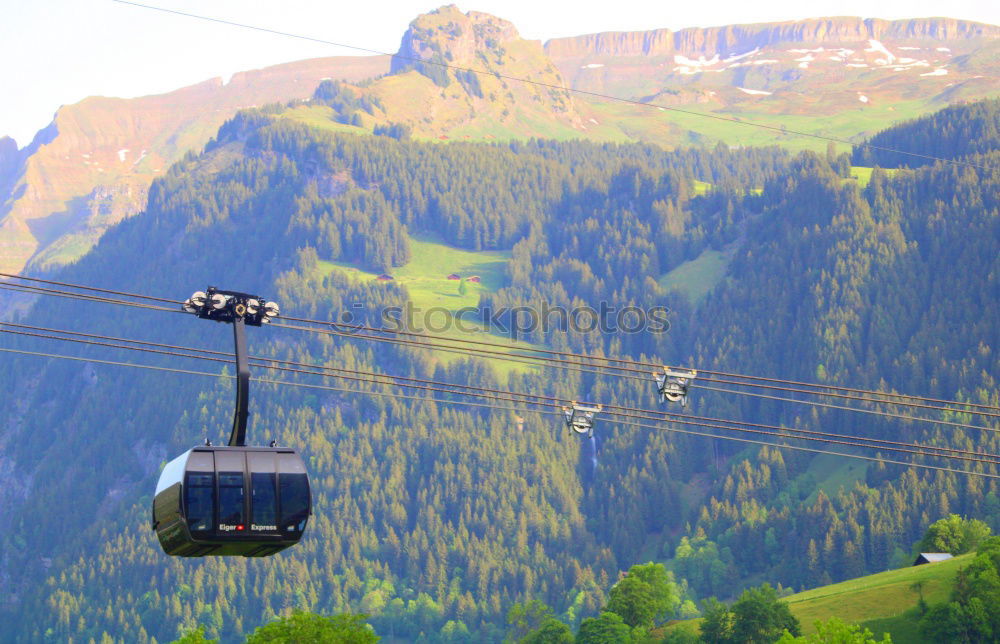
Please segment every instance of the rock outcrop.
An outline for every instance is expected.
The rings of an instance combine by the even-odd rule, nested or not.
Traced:
[[[392,59],[391,74],[406,70],[416,61],[440,60],[449,64],[460,65],[471,63],[480,52],[496,50],[513,41],[521,40],[517,30],[510,22],[485,13],[473,11],[464,14],[454,5],[449,5],[420,16],[412,21],[402,38],[397,57]]]
[[[403,36],[398,54],[392,61],[391,76],[354,91],[365,94],[381,106],[379,113],[371,112],[369,121],[405,124],[418,136],[428,138],[506,138],[525,130],[524,123],[544,124],[542,128],[530,130],[526,136],[571,136],[580,130],[581,120],[574,110],[572,97],[562,89],[566,84],[558,69],[546,55],[540,41],[522,39],[513,24],[496,16],[474,11],[463,13],[453,4],[416,17]],[[522,78],[536,81],[532,84],[515,81]]]

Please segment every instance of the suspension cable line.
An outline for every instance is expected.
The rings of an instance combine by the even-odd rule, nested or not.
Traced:
[[[651,425],[643,423],[616,421],[618,425],[652,429],[693,436],[809,453],[830,455],[892,465],[994,479],[1000,479],[1000,475],[976,470],[967,470],[884,458],[880,454],[874,457],[738,437],[720,435],[659,425]],[[447,404],[478,407],[553,416],[561,416],[560,412],[500,406],[463,400],[439,399],[388,392],[375,392],[339,387],[260,378],[253,378],[254,381],[268,384],[377,396]],[[170,368],[132,363],[111,361],[47,353],[27,351],[0,347],[0,352],[111,365],[217,378],[235,378],[231,375]]]
[[[756,386],[812,395],[822,395],[845,398],[879,404],[897,404],[934,410],[1000,417],[1000,413],[989,413],[908,402],[916,400],[954,406],[973,407],[1000,412],[1000,406],[941,399],[893,392],[886,392],[833,385],[742,374],[706,369],[697,369],[698,373],[724,377],[847,392],[869,396],[900,398],[903,402],[871,400],[865,397],[849,396],[821,391],[804,390],[714,379],[698,376],[702,380],[724,384],[747,386]],[[361,330],[373,333],[384,333],[501,349],[505,351],[488,355],[508,355],[511,350],[520,350],[550,355],[621,364],[626,367],[617,367],[610,365],[593,365],[602,368],[644,374],[647,368],[659,369],[662,365],[626,359],[553,350],[541,347],[519,348],[499,343],[485,341],[361,325],[347,325],[291,316],[282,316],[288,320],[324,326],[323,331],[330,331],[329,327],[345,327],[354,331]],[[5,277],[123,296],[150,300],[179,305],[181,301],[172,299],[69,283],[0,272],[0,277]],[[288,327],[303,330],[314,330],[283,324]],[[121,301],[107,299],[110,303],[125,304]],[[347,331],[346,335],[365,337],[352,332]],[[51,294],[66,294],[65,292],[50,290]],[[572,360],[562,364],[575,364]],[[527,358],[539,358],[532,356],[523,356]],[[438,350],[444,347],[434,346]],[[163,310],[174,310],[159,307]]]
[[[946,411],[1000,417],[1000,406],[940,399],[919,396],[846,387],[716,371],[694,367],[683,367],[699,371],[698,379],[723,384],[758,387],[806,394],[850,399],[879,404],[895,404],[941,411]],[[476,340],[359,325],[347,325],[287,316],[282,316],[287,320],[296,321],[331,327],[345,327],[350,329],[395,334],[458,343],[478,345],[508,350],[505,352],[483,352],[492,355],[503,355],[512,350],[583,359],[619,363],[626,366],[602,365],[593,365],[601,368],[618,370],[623,372],[647,375],[649,369],[660,369],[664,365],[617,358],[559,351],[537,347],[525,348]],[[848,392],[870,396],[879,396],[982,408],[997,412],[990,413],[917,403],[876,400],[858,396],[742,382],[705,377],[701,374],[818,388]],[[306,331],[318,332],[331,330],[330,328],[312,329],[283,323],[279,326]],[[545,358],[546,363],[554,361],[564,364],[575,364],[574,361]],[[350,332],[342,332],[343,335],[353,336],[358,334]]]
[[[184,313],[179,309],[171,308],[136,302],[130,302],[116,299],[49,289],[41,287],[1,282],[0,288],[13,291],[41,295],[47,295],[97,303],[104,303],[120,305],[171,313]]]
[[[867,414],[910,421],[914,421],[959,428],[993,432],[1000,432],[1000,429],[992,427],[914,416],[875,409],[864,409],[820,402],[775,396],[767,394],[699,385],[699,389],[790,403],[807,405],[815,407]]]
[[[341,325],[302,318],[288,318],[316,324],[325,324],[335,328],[315,328],[284,324],[275,325],[297,330],[368,340],[428,348],[433,350],[448,351],[468,356],[487,355],[499,359],[537,366],[555,366],[565,369],[619,377],[630,377],[625,374],[646,374],[642,369],[609,365],[589,365],[596,369],[585,369],[577,361],[526,355],[511,355],[509,346],[464,339],[437,337],[446,342],[455,342],[506,348],[507,351],[476,350],[463,347],[346,332],[334,330]],[[731,385],[761,387],[811,395],[823,395],[849,399],[867,403],[903,406],[931,409],[935,411],[973,414],[1000,418],[1000,414],[977,411],[955,409],[902,401],[872,400],[859,396],[730,381],[699,376],[703,380]],[[702,387],[715,391],[843,410],[972,429],[990,429],[975,425],[917,417],[878,410],[839,406],[812,401],[778,397],[747,391]],[[0,288],[14,287],[44,294],[174,312],[174,309],[83,294],[76,294],[34,286],[0,283]],[[639,363],[617,358],[610,358],[532,348],[524,351],[571,356],[586,360],[598,360],[650,366],[650,363]],[[24,278],[73,288],[90,289],[133,297],[139,297],[168,302],[176,301],[120,291],[116,291],[35,278]],[[351,329],[361,328],[384,332],[435,339],[435,336],[402,331],[352,326]],[[973,405],[987,408],[991,406],[953,401],[944,401],[953,405]],[[779,378],[745,377],[775,382],[782,382]],[[886,393],[855,389],[871,395],[883,395]],[[808,386],[830,388],[836,387],[804,383]],[[1,272],[8,277],[22,278]],[[741,374],[726,374],[743,378]],[[700,373],[714,373],[702,369]]]
[[[964,428],[991,431],[997,430],[976,425],[911,416],[889,412],[832,405],[815,401],[788,399],[784,399],[754,392],[703,387],[726,393],[779,400],[796,403],[855,412]],[[398,338],[388,338],[340,332],[329,329],[316,329],[284,324],[280,326],[306,331],[342,336],[347,338],[364,339],[403,345],[420,346],[436,350],[447,351],[468,357],[476,357],[483,352],[461,347],[450,347],[429,343],[419,343]],[[155,307],[145,304],[79,294],[74,294],[48,289],[41,289],[41,294],[61,296],[136,307],[171,312],[176,311],[163,307]],[[563,360],[555,367],[570,370],[611,376],[646,380],[617,371],[608,371],[606,366],[599,369],[589,369],[579,366],[568,360]],[[535,356],[522,356],[516,359],[502,352],[489,352],[499,359],[521,363],[537,367],[546,366],[552,361]],[[11,286],[28,289],[37,289],[41,287],[0,284],[0,288]],[[619,369],[614,366],[609,369]],[[634,372],[639,370],[629,369]]]
[[[607,376],[645,381],[650,380],[646,374],[645,370],[625,369],[614,367],[600,366],[596,369],[588,369],[568,360],[560,360],[524,355],[511,359],[504,352],[481,351],[443,345],[335,331],[331,329],[310,328],[284,324],[274,324],[279,328],[286,328],[336,336],[352,339],[366,340],[406,346],[414,346],[474,357],[484,353],[497,359],[528,364],[539,367],[550,367]],[[824,408],[837,409],[847,411],[962,428],[990,431],[1000,431],[989,427],[901,414],[879,410],[833,405],[816,401],[777,397],[750,391],[727,389],[699,386],[699,388],[745,396],[775,400]],[[863,400],[862,402],[903,406],[912,406],[905,403]],[[966,412],[990,416],[1000,416],[983,412]],[[730,384],[729,381],[720,381],[706,378],[705,380]],[[942,409],[939,411],[957,411],[959,410]],[[617,369],[617,371],[609,371],[605,369]]]
[[[611,415],[648,420],[666,421],[732,431],[762,434],[874,449],[883,449],[914,454],[1000,464],[1000,455],[953,448],[848,435],[716,418],[681,415],[609,404],[604,406]],[[345,369],[269,358],[253,357],[255,366],[292,373],[374,383],[451,394],[494,398],[507,402],[559,407],[571,402],[566,399],[409,377]],[[216,362],[231,363],[230,359],[199,355],[195,348],[155,343],[24,325],[13,325],[86,337],[167,347],[187,353],[116,344],[107,342],[4,329],[0,332],[165,355],[176,357],[203,359]],[[269,363],[308,367],[308,369],[298,369]],[[226,355],[221,352],[206,351],[218,355]],[[958,453],[965,456],[950,456]],[[708,423],[726,423],[721,425]]]
[[[82,289],[111,295],[115,295],[160,302],[179,305],[183,302],[178,300],[103,288],[80,285],[59,281],[15,274],[13,273],[0,272],[0,277],[4,277],[9,278],[77,289]]]

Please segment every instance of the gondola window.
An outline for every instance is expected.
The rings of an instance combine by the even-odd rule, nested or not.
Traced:
[[[244,502],[243,473],[239,472],[219,473],[219,531],[244,530]]]
[[[214,477],[213,473],[187,473],[185,491],[187,511],[187,517],[189,529],[194,532],[206,532],[212,530],[213,515]]]

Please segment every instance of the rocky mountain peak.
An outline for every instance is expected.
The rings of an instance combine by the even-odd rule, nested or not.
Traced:
[[[391,76],[356,90],[380,109],[368,111],[373,120],[408,125],[416,136],[446,139],[460,131],[462,138],[507,136],[512,132],[524,133],[524,122],[545,123],[551,135],[551,126],[568,135],[584,130],[581,118],[575,111],[571,96],[561,88],[566,85],[559,71],[545,53],[540,41],[522,39],[512,23],[489,14],[472,11],[463,14],[455,5],[448,5],[416,18],[404,34],[398,54],[392,61]],[[530,80],[531,84],[512,81],[515,77]],[[398,100],[405,93],[406,101]]]
[[[521,39],[513,23],[485,13],[473,11],[464,14],[454,5],[448,5],[415,18],[403,36],[398,54],[392,63],[392,72],[395,73],[411,67],[416,60],[457,64],[468,64],[481,52],[499,50],[504,44]]]

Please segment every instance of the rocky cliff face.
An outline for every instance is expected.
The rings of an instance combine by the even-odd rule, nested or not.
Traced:
[[[890,21],[844,17],[812,19],[792,22],[623,33],[603,33],[548,41],[546,52],[574,88],[664,105],[698,105],[713,111],[789,114],[827,118],[860,110],[877,111],[885,127],[902,117],[902,109],[925,111],[953,102],[989,96],[1000,92],[1000,78],[995,69],[1000,50],[1000,27],[953,19],[933,18]]]
[[[512,23],[488,14],[472,11],[465,14],[452,4],[415,18],[403,36],[398,55],[392,62],[391,75],[356,91],[377,100],[380,110],[371,113],[370,122],[391,122],[409,125],[417,136],[442,139],[459,138],[508,138],[512,136],[571,136],[581,131],[582,120],[575,111],[572,97],[560,89],[565,86],[564,78],[546,55],[540,42],[522,39]],[[531,79],[546,86],[517,83],[513,78]],[[530,131],[525,128],[526,122],[535,124]]]
[[[520,36],[512,23],[488,14],[472,11],[463,14],[455,5],[449,5],[420,16],[412,22],[403,36],[398,55],[392,62],[391,73],[397,73],[408,68],[416,60],[426,61],[433,60],[438,56],[440,61],[456,65],[468,64],[474,60],[478,53],[498,49],[513,41],[519,40]]]
[[[723,55],[788,44],[807,44],[817,46],[831,43],[854,42],[870,39],[963,41],[1000,38],[1000,27],[967,21],[942,18],[930,18],[890,21],[849,17],[836,17],[781,23],[767,23],[684,29],[675,32],[665,29],[637,32],[609,32],[549,40],[545,46],[546,53],[556,60],[587,57],[596,55],[620,57],[639,56],[660,56],[678,54],[710,57],[717,53]]]

